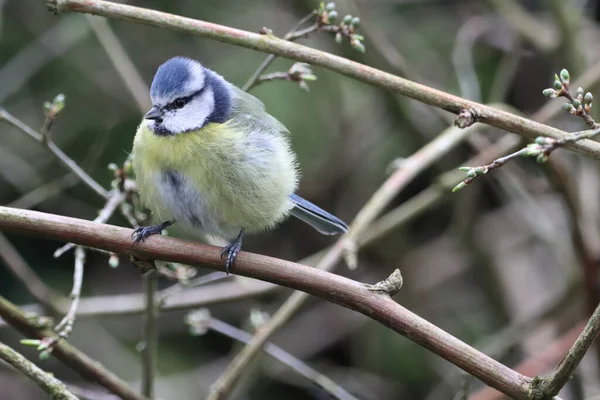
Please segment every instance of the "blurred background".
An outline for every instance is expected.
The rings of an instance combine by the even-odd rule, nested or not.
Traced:
[[[547,373],[560,361],[600,299],[598,285],[600,169],[597,162],[559,149],[544,166],[527,159],[514,161],[453,195],[450,190],[465,174],[453,174],[472,157],[506,139],[519,146],[516,135],[488,128],[479,130],[415,178],[386,210],[402,213],[400,219],[361,249],[355,271],[340,263],[335,272],[363,282],[378,282],[399,267],[405,284],[395,299],[407,308],[496,359],[531,376]],[[366,51],[364,55],[326,32],[315,32],[301,42],[481,103],[505,103],[526,115],[535,114],[536,119],[569,132],[585,129],[583,121],[560,110],[561,101],[542,97],[542,89],[552,86],[553,74],[568,67],[573,81],[586,76],[585,89],[599,96],[600,10],[596,1],[558,0],[336,0],[338,13],[360,16]],[[175,54],[195,58],[241,87],[265,58],[264,54],[201,38],[140,25],[73,14],[51,15],[40,0],[0,0],[0,106],[37,131],[44,124],[43,104],[62,92],[67,102],[51,131],[54,142],[108,190],[115,174],[106,166],[124,164],[147,99],[144,95],[158,65]],[[310,93],[292,82],[278,81],[262,84],[251,90],[290,131],[303,173],[299,194],[349,222],[395,168],[452,124],[452,115],[316,67],[317,81],[309,82]],[[475,379],[461,374],[457,368],[405,338],[359,314],[313,298],[272,340],[361,399],[406,399],[499,398]],[[142,278],[124,257],[112,268],[106,255],[88,251],[79,316],[69,341],[137,388],[140,383],[141,360],[137,347],[142,329]],[[241,346],[239,342],[212,330],[203,335],[192,335],[183,318],[200,299],[231,296],[260,284],[245,278],[232,278],[177,294],[180,304],[160,313],[157,399],[201,399]],[[8,124],[0,124],[0,204],[93,220],[105,202],[70,174],[45,147]],[[29,310],[61,318],[73,280],[73,252],[55,260],[53,253],[62,243],[9,234],[0,244],[0,295]],[[265,25],[280,37],[320,4],[316,1],[148,0],[128,3],[256,32]],[[327,399],[327,393],[266,355],[254,362],[233,399]],[[334,242],[291,219],[272,232],[246,238],[243,249],[289,260],[301,260]],[[251,332],[266,312],[273,313],[292,291],[277,287],[237,300],[204,302],[213,317]],[[0,340],[19,350],[87,398],[114,399],[52,358],[40,363],[35,350],[18,344],[22,336],[6,325],[0,325]],[[593,348],[561,395],[562,399],[585,399],[600,395],[600,353]],[[41,309],[14,272],[15,251],[62,300],[58,309]],[[47,396],[22,376],[0,363],[1,399],[43,399]],[[287,71],[294,62],[278,58],[266,72]],[[118,212],[108,222],[128,226]],[[175,284],[173,280],[160,279],[159,289]],[[450,170],[450,187],[438,178]],[[190,237],[174,227],[169,235]],[[138,73],[144,84],[135,88]]]

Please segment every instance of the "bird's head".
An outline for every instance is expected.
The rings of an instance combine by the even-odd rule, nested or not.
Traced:
[[[203,67],[201,63],[191,59],[182,57],[173,57],[159,67],[154,77],[151,87],[152,108],[143,116],[147,121],[148,127],[158,135],[168,136],[193,131],[201,128],[211,122],[222,123],[228,119],[231,107],[231,89],[224,79],[212,71]]]

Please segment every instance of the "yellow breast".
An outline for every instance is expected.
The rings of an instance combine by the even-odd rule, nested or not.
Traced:
[[[285,138],[280,135],[273,135],[257,132],[245,132],[233,129],[227,124],[210,124],[197,131],[174,135],[162,136],[154,134],[144,121],[139,127],[134,141],[133,160],[141,200],[162,220],[173,219],[175,215],[182,215],[180,208],[184,203],[188,208],[195,208],[188,212],[211,217],[218,224],[234,229],[245,228],[250,231],[259,231],[272,226],[286,216],[291,206],[288,196],[296,190],[297,174],[294,157]],[[174,171],[184,176],[191,186],[185,198],[165,202],[164,187],[157,183],[164,171]],[[203,199],[202,204],[196,208],[189,206],[189,191],[196,191]],[[219,234],[214,232],[205,232],[211,234]]]

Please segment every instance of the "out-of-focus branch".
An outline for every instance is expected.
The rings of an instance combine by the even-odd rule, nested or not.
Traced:
[[[156,295],[158,280],[156,271],[150,271],[144,275],[144,285],[146,306],[145,304],[144,326],[142,332],[142,338],[138,347],[142,355],[142,378],[141,382],[142,388],[142,394],[151,399],[154,399],[154,384],[157,367],[158,337],[158,305],[155,299]]]
[[[52,354],[70,368],[91,381],[96,382],[111,392],[126,400],[149,400],[145,397],[140,395],[130,388],[122,380],[112,373],[104,368],[101,364],[93,360],[76,348],[72,346],[64,340],[60,340],[53,348]],[[29,338],[37,338],[42,339],[53,336],[53,332],[40,326],[36,318],[29,318],[24,314],[14,305],[4,298],[0,296],[0,317],[5,321],[24,335]]]
[[[578,4],[559,0],[551,0],[546,3],[553,16],[560,33],[560,40],[555,41],[560,44],[560,51],[564,61],[570,70],[575,74],[581,73],[585,67],[585,52],[580,39],[580,23],[582,11],[578,8],[583,7]]]
[[[97,38],[109,57],[121,79],[135,100],[139,110],[144,113],[151,107],[148,86],[144,81],[119,40],[110,27],[106,19],[86,15],[87,19],[91,27]]]
[[[482,101],[481,90],[473,58],[473,48],[478,38],[493,29],[498,29],[494,27],[494,22],[488,17],[480,16],[476,16],[471,18],[462,25],[457,34],[456,42],[452,54],[452,63],[456,72],[456,76],[460,87],[460,94],[465,97],[477,101]]]
[[[571,378],[575,370],[594,341],[600,332],[600,305],[598,305],[585,327],[575,342],[550,376],[543,378],[534,389],[538,390],[546,396],[551,397],[556,395],[566,384]]]
[[[562,315],[566,304],[571,304],[580,294],[578,282],[572,282],[569,287],[556,298],[549,301],[534,312],[531,316],[513,321],[506,326],[475,342],[472,346],[495,358],[501,358],[522,341],[523,337],[527,336],[530,332],[548,322],[556,320],[557,316]],[[429,393],[424,400],[440,399],[447,391],[449,386],[455,386],[457,379],[463,372],[449,366],[442,379]],[[518,372],[528,376],[541,375],[558,362],[575,340],[577,335],[582,331],[583,322],[569,343],[560,350],[556,361],[550,361],[546,369],[538,369],[534,370],[514,368]],[[484,390],[503,396],[502,394],[488,387]],[[542,353],[535,356],[542,358]]]
[[[503,18],[505,22],[521,35],[525,40],[544,53],[551,52],[557,48],[557,33],[551,29],[549,25],[542,22],[537,18],[528,13],[518,1],[514,0],[489,0]]]
[[[46,285],[40,277],[34,272],[26,261],[8,239],[2,234],[0,234],[0,257],[5,263],[9,270],[26,288],[29,293],[42,305],[47,308],[52,312],[56,313],[60,312],[60,305],[67,301],[61,296]]]
[[[576,325],[560,337],[553,341],[545,348],[538,353],[525,360],[514,368],[518,372],[531,376],[536,375],[540,375],[551,369],[553,365],[559,362],[566,352],[573,344],[584,327],[586,323],[582,322]],[[501,400],[506,398],[503,394],[489,387],[485,387],[474,393],[469,398],[469,400]]]
[[[47,199],[52,197],[60,193],[70,187],[75,185],[78,181],[77,176],[72,173],[67,173],[67,174],[57,179],[47,183],[34,189],[8,204],[9,207],[22,208],[31,208]]]
[[[28,83],[35,74],[48,64],[68,51],[88,36],[89,30],[88,24],[80,18],[65,18],[55,24],[39,36],[35,37],[16,54],[8,60],[4,60],[0,73],[0,103],[4,103],[7,99]]]
[[[332,397],[339,400],[358,400],[352,395],[336,383],[326,376],[313,369],[278,346],[268,342],[264,347],[264,351],[279,361],[327,392]],[[208,330],[212,330],[240,342],[248,344],[252,340],[252,335],[227,323],[212,317],[207,309],[202,309],[193,312],[186,316],[186,322],[191,328],[194,334],[203,334]]]
[[[106,199],[108,198],[108,192],[84,171],[79,166],[79,165],[66,155],[54,142],[45,139],[45,136],[37,132],[13,116],[4,109],[0,107],[0,120],[10,124],[18,129],[27,136],[41,143],[68,169],[76,175],[79,179],[100,196]]]
[[[42,389],[54,400],[78,400],[77,396],[70,392],[66,385],[57,379],[52,375],[42,370],[23,356],[8,346],[0,342],[0,358],[37,384]]]
[[[551,158],[548,163],[548,167],[549,178],[564,198],[566,207],[569,211],[572,225],[572,231],[571,235],[574,249],[579,261],[581,265],[583,279],[582,283],[586,290],[587,314],[591,315],[600,301],[600,295],[599,278],[597,272],[598,266],[596,258],[591,250],[586,237],[585,230],[582,222],[586,217],[581,209],[580,200],[572,179],[571,179],[567,165],[560,160]]]
[[[55,12],[77,12],[86,13],[180,31],[296,60],[324,67],[347,76],[406,96],[425,103],[457,114],[466,109],[472,110],[478,117],[478,121],[519,134],[532,140],[539,136],[546,136],[557,139],[567,136],[565,132],[518,116],[513,114],[474,102],[416,83],[350,60],[284,40],[269,34],[257,34],[220,25],[141,8],[99,0],[48,0],[48,7]],[[586,140],[566,146],[570,149],[593,158],[600,159],[600,144]]]
[[[249,253],[241,252],[232,271],[237,274],[271,282],[306,292],[359,312],[379,322],[443,357],[493,387],[517,399],[528,399],[530,379],[517,373],[479,352],[396,303],[387,295],[372,291],[367,285],[317,269],[286,261]],[[132,248],[131,237],[132,230],[103,224],[100,230],[97,223],[78,219],[25,210],[0,207],[0,229],[25,234],[72,242],[85,246],[99,247],[112,252],[129,254],[141,259],[170,261],[224,271],[225,267],[220,257],[221,248],[156,235]],[[18,324],[12,315],[4,316],[0,307],[0,315],[11,325]],[[56,351],[64,342],[57,343]]]

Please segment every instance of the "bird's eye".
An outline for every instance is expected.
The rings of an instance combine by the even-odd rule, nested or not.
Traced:
[[[174,106],[179,109],[185,106],[186,102],[184,99],[180,98],[174,101]]]

